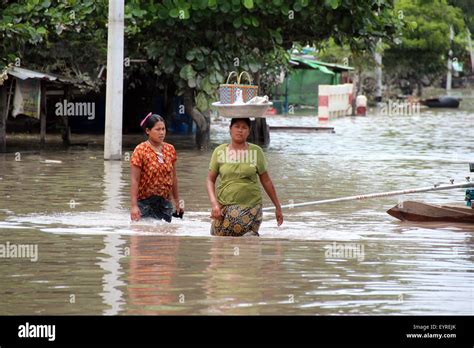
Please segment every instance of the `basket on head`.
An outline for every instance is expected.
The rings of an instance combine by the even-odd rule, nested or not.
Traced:
[[[233,104],[236,100],[236,95],[237,89],[240,89],[242,92],[243,101],[246,102],[256,96],[258,91],[258,86],[252,84],[252,79],[249,73],[245,71],[242,71],[239,76],[236,71],[232,71],[228,76],[227,80],[225,84],[221,84],[219,88],[220,102],[222,104]],[[248,84],[241,84],[242,78],[244,75],[247,80]],[[236,77],[236,83],[229,83],[232,77]]]

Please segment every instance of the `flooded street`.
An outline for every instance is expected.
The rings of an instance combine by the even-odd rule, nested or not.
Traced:
[[[403,200],[420,200],[431,203],[464,203],[463,189],[283,210],[285,223],[278,229],[273,213],[265,213],[259,238],[226,238],[210,236],[209,204],[204,185],[211,151],[201,152],[182,145],[184,139],[170,140],[177,148],[180,197],[185,203],[184,219],[170,224],[144,220],[131,225],[129,214],[129,157],[134,147],[124,148],[124,162],[104,162],[101,148],[72,148],[66,151],[20,152],[0,155],[0,245],[37,245],[37,258],[0,258],[0,314],[103,314],[107,315],[164,314],[295,314],[318,315],[352,314],[429,315],[474,315],[474,225],[402,223],[386,214],[386,210]],[[431,185],[439,182],[448,183],[451,177],[459,184],[469,175],[468,161],[474,162],[474,113],[464,106],[458,110],[439,111],[425,110],[418,116],[371,115],[357,118],[346,117],[330,121],[327,125],[335,127],[336,134],[272,132],[270,146],[265,150],[271,176],[282,204],[286,204]],[[316,116],[278,117],[267,119],[270,125],[317,126]],[[228,141],[228,120],[212,124],[212,146]],[[352,254],[340,256],[337,249],[349,245],[356,247]],[[264,194],[264,206],[270,206],[270,200]]]

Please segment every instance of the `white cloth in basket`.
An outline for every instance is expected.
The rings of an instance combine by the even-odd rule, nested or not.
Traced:
[[[268,96],[264,95],[266,96],[257,96],[249,100],[246,104],[266,104],[270,101],[269,100]]]

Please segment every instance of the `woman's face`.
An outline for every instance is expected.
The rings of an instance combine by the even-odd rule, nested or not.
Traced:
[[[163,142],[166,134],[166,130],[164,122],[158,122],[150,129],[146,128],[148,129],[146,131],[149,138],[151,140],[156,143],[160,143]]]
[[[232,140],[237,143],[241,143],[246,141],[250,133],[250,129],[245,121],[241,120],[239,120],[234,123],[230,128],[230,132]]]

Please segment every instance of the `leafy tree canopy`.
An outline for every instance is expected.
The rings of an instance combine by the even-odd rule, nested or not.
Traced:
[[[432,80],[438,77],[446,71],[448,53],[452,47],[455,59],[461,60],[466,54],[464,38],[465,38],[465,26],[461,10],[448,4],[446,0],[397,0],[395,9],[398,15],[406,24],[401,33],[400,39],[386,49],[383,56],[383,65],[387,73],[398,78],[403,78],[421,86],[421,79],[426,78]],[[453,46],[450,46],[450,26],[454,28],[455,36]]]
[[[394,13],[392,0],[171,0],[164,0],[160,2],[140,0],[126,0],[126,57],[146,59],[149,64],[131,67],[125,71],[128,76],[138,72],[155,77],[159,87],[172,89],[177,94],[185,94],[193,100],[187,107],[200,128],[206,127],[203,112],[208,112],[210,103],[215,100],[218,86],[231,70],[247,70],[259,78],[259,72],[287,66],[289,56],[287,51],[296,41],[302,45],[322,43],[332,37],[337,44],[346,44],[354,50],[371,48],[379,38],[390,40],[396,32],[398,20]],[[0,64],[6,65],[20,58],[23,66],[84,78],[94,84],[98,68],[106,63],[106,30],[108,1],[104,0],[23,0],[16,3],[0,0]]]

